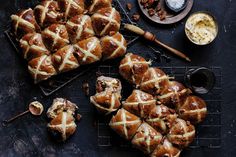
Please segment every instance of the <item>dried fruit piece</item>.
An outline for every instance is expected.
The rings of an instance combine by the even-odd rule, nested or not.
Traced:
[[[155,10],[153,8],[149,8],[151,9],[148,9],[148,13],[150,17],[151,16],[155,15]]]
[[[140,16],[138,13],[135,13],[134,15],[133,13],[132,19],[137,22],[138,20],[139,22]]]
[[[127,3],[126,6],[128,11],[131,11],[132,7],[133,7],[131,3]]]

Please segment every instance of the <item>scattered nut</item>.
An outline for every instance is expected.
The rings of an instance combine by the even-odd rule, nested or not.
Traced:
[[[82,115],[81,114],[77,114],[76,117],[77,120],[80,121],[82,117]]]
[[[131,3],[127,3],[126,6],[128,11],[131,11],[132,8],[132,4]]]
[[[83,92],[84,92],[86,96],[89,96],[89,84],[86,82],[85,81],[82,85]]]
[[[155,10],[153,8],[149,8],[151,9],[148,9],[148,13],[150,17],[151,16],[155,15]]]
[[[132,19],[137,22],[138,20],[139,22],[140,16],[138,13],[135,13],[134,15],[133,13]]]

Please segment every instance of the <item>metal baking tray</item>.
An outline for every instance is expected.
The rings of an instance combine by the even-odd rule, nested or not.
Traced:
[[[48,96],[52,94],[68,84],[69,83],[87,72],[91,69],[100,64],[100,62],[89,66],[83,66],[79,68],[69,72],[64,73],[54,76],[51,78],[47,80],[40,83],[39,82],[39,86],[41,90],[45,96]],[[127,13],[119,1],[120,0],[114,0],[113,3],[113,7],[115,7],[120,13],[122,21],[120,22],[123,24],[126,23],[135,24],[129,17],[127,14]],[[12,33],[11,28],[9,25],[8,28],[5,32],[5,34],[18,54],[19,54],[21,50],[19,46],[18,42]],[[124,28],[122,24],[120,31],[127,41],[129,46],[134,42],[135,42],[138,37],[138,36],[135,35],[127,32]]]

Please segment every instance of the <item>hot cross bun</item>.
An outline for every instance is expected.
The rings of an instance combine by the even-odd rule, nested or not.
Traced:
[[[41,34],[37,33],[33,32],[35,33],[29,33],[23,36],[20,41],[20,46],[22,50],[24,59],[28,60],[28,61],[41,56],[44,55],[49,55],[50,53],[50,52],[45,46],[43,42]]]
[[[122,101],[123,108],[132,113],[142,118],[144,118],[148,117],[148,116],[151,111],[156,105],[156,99],[151,95],[142,91],[138,90],[133,90],[132,94],[123,102]]]
[[[144,73],[148,70],[149,66],[152,63],[149,61],[147,61],[142,57],[141,56],[130,53],[127,53],[124,58],[121,60],[119,68],[119,72],[121,76],[128,81],[133,84],[138,86],[140,83]]]
[[[22,10],[17,13],[18,14],[11,15],[12,22],[12,26],[14,34],[19,38],[28,33],[40,32],[40,28],[37,23],[35,19],[34,13],[32,9],[30,8],[28,9]]]
[[[92,0],[92,2],[89,8],[89,14],[92,14],[99,10],[99,9],[104,8],[111,7],[112,6],[111,3],[112,5],[112,0]]]
[[[63,17],[64,16],[63,13],[59,13],[60,9],[58,5],[58,2],[53,0],[43,0],[40,4],[35,7],[34,12],[35,17],[38,23],[41,27],[46,27],[54,23],[56,23],[60,21]]]
[[[53,24],[51,25],[45,29],[42,33],[43,40],[48,49],[54,52],[67,45],[68,43],[69,45],[69,38],[65,25],[57,24]]]
[[[86,39],[95,35],[92,25],[91,19],[90,16],[86,15],[78,15],[71,18],[71,19],[67,21],[66,26],[70,39],[71,42],[74,43],[75,43],[81,40]]]
[[[142,73],[142,80],[140,85],[140,89],[149,93],[152,94],[156,95],[160,93],[164,87],[168,84],[169,78],[161,69],[157,68],[150,68],[144,73]]]
[[[121,103],[120,104],[121,94],[121,83],[118,79],[109,77],[101,76],[97,78],[96,88],[96,92],[97,92],[95,95],[90,97],[90,101],[96,108],[99,112],[106,115],[111,113],[115,111],[120,107]]]
[[[103,57],[105,60],[108,59],[112,59],[117,58],[123,56],[126,52],[127,47],[127,43],[123,35],[118,32],[112,35],[108,35],[102,38],[101,39],[101,44],[103,52]]]
[[[96,13],[91,16],[93,17],[91,17],[94,30],[97,36],[102,36],[111,34],[109,33],[111,32],[118,32],[120,28],[121,22],[121,17],[118,11],[114,8],[101,8],[101,9],[96,12]]]
[[[159,145],[162,139],[162,135],[154,129],[149,125],[146,123],[142,123],[140,127],[137,129],[136,133],[133,138],[131,142],[134,146],[135,147],[139,149],[145,153],[145,154],[149,154],[153,152],[155,148]]]
[[[31,60],[28,64],[28,69],[31,75],[34,80],[34,83],[38,83],[39,82],[47,79],[54,75],[58,74],[57,73],[55,69],[52,64],[51,57],[51,56],[44,55],[39,57],[38,57]]]
[[[167,138],[163,138],[162,142],[160,142],[162,143],[158,145],[151,155],[151,157],[179,157],[181,152],[181,150],[173,145],[171,142],[169,142]]]
[[[52,61],[58,72],[64,72],[72,70],[77,68],[78,66],[79,68],[79,64],[75,56],[74,55],[75,52],[74,47],[73,45],[68,45],[60,49],[55,53],[52,56]]]
[[[85,9],[85,7],[84,0],[58,0],[58,3],[61,11],[64,12],[64,16],[65,20],[66,20],[74,16],[79,15],[84,13]]]
[[[118,134],[122,137],[130,141],[135,134],[137,130],[141,124],[142,122],[139,117],[138,117],[122,108],[120,109],[119,109],[117,113],[112,118],[109,124],[110,127]]]
[[[168,132],[172,125],[175,121],[177,117],[177,113],[176,115],[175,110],[171,109],[164,105],[157,105],[150,111],[148,116],[145,120],[146,122],[159,132],[163,134],[166,134]]]
[[[84,40],[80,41],[74,45],[74,46],[76,50],[76,55],[78,60],[81,65],[90,64],[96,62],[100,60],[102,56],[102,50],[99,39],[95,37],[91,37]]]
[[[182,148],[185,147],[189,146],[190,143],[194,140],[195,136],[195,127],[188,121],[182,120],[184,119],[177,118],[170,129],[169,133],[167,135],[168,140],[172,143]]]
[[[178,109],[178,111],[180,118],[190,121],[192,124],[196,124],[202,122],[205,118],[207,114],[207,109],[205,101],[200,98],[196,96],[189,96],[183,101],[182,101],[181,105]]]

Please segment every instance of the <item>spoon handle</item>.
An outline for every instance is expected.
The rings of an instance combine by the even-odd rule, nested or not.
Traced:
[[[23,112],[19,114],[18,114],[11,118],[7,120],[3,120],[2,124],[5,126],[9,123],[22,116],[30,112],[31,111],[27,110]]]

